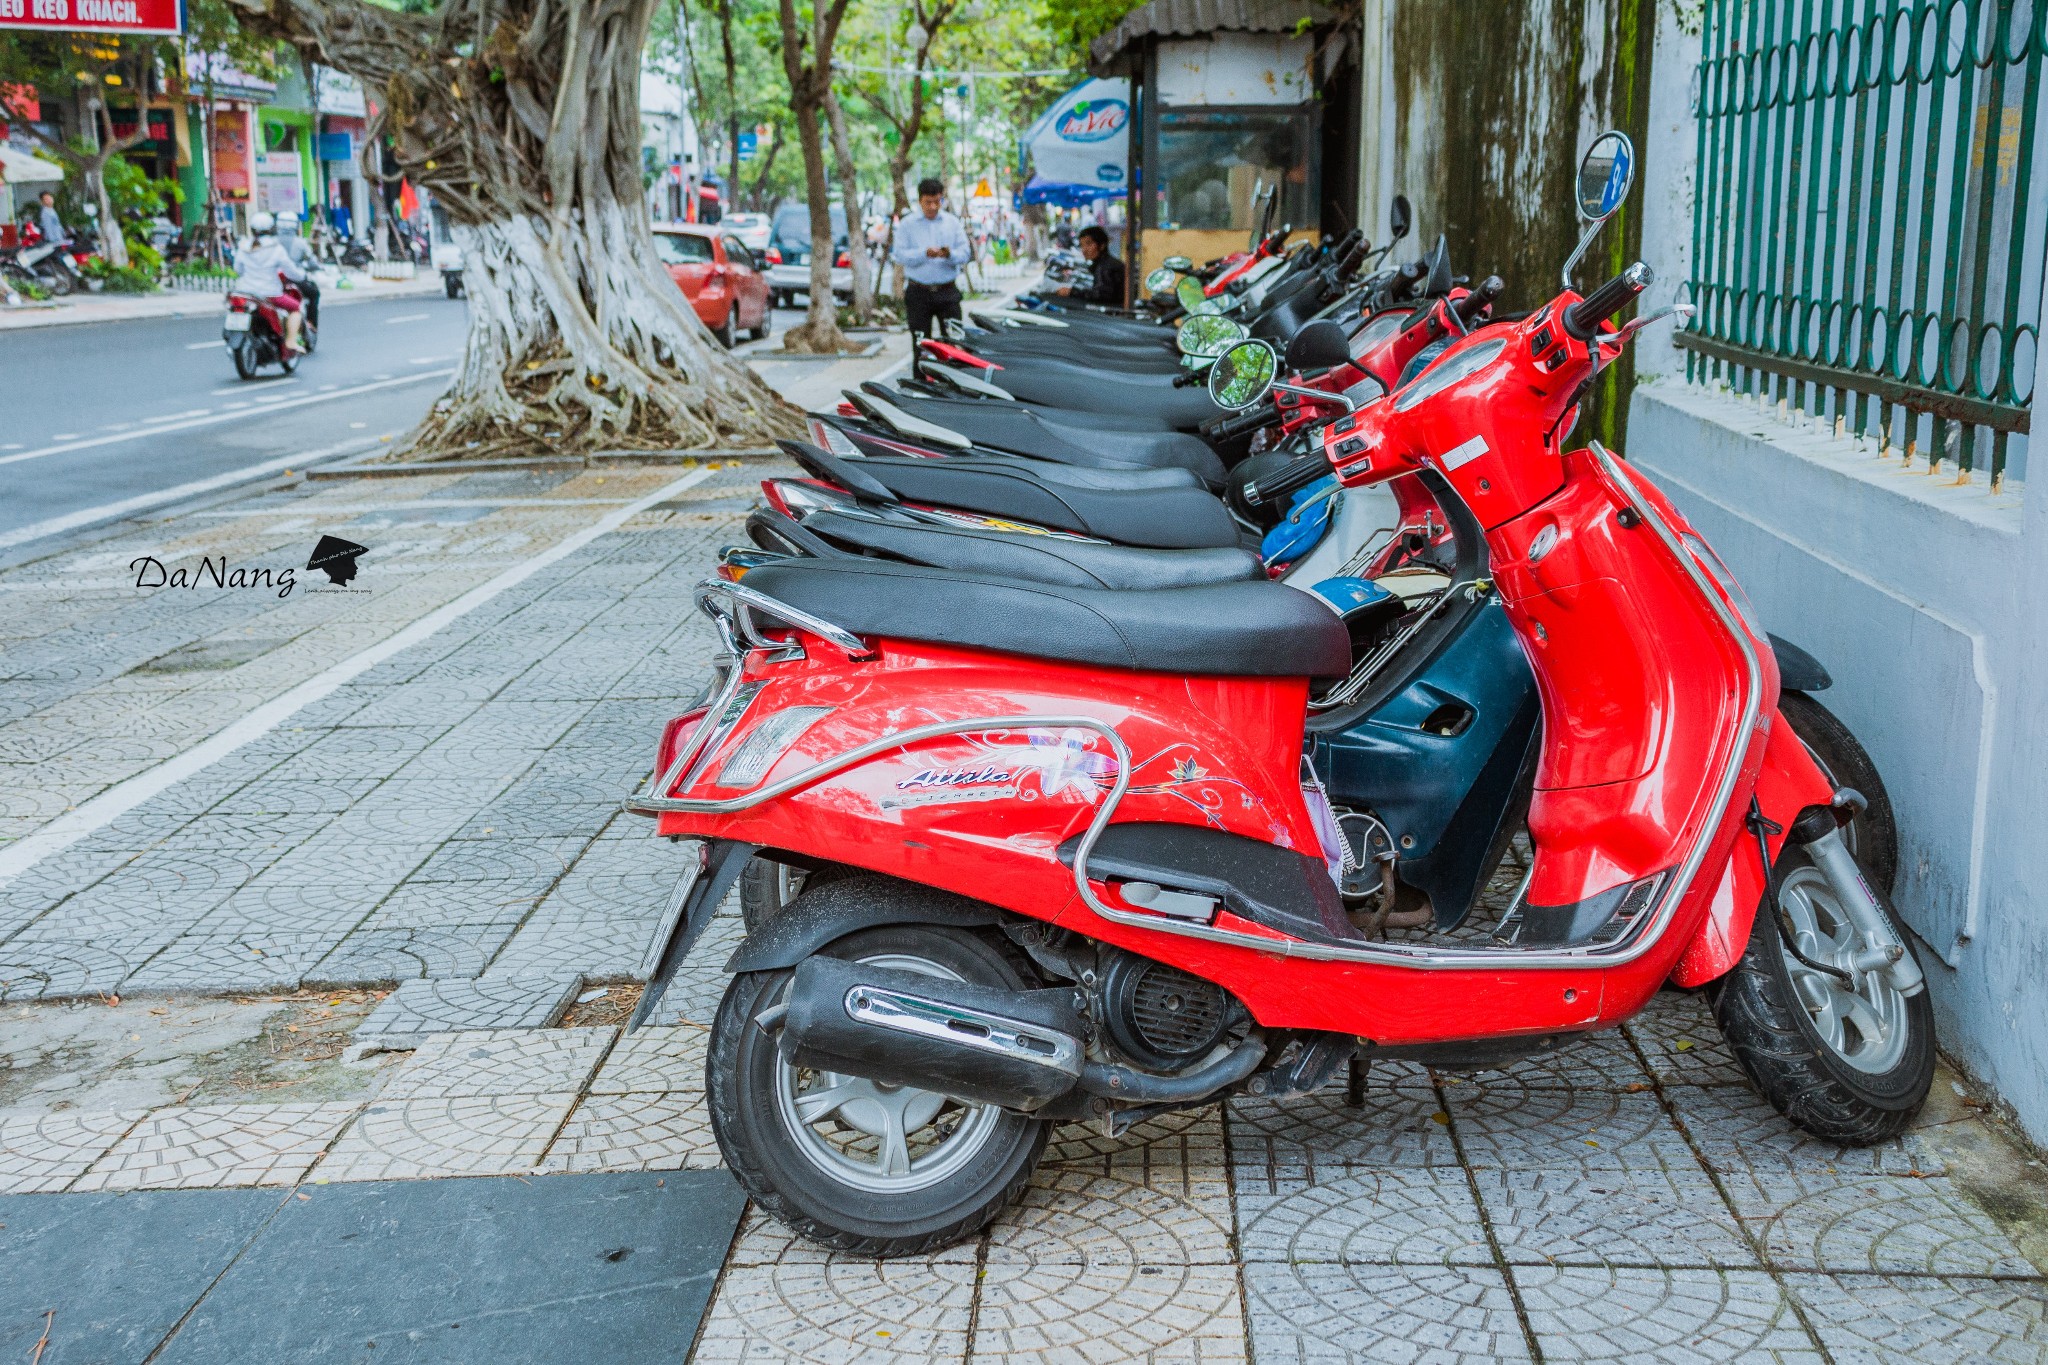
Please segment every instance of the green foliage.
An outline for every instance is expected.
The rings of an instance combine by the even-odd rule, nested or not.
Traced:
[[[102,282],[108,291],[120,293],[151,293],[156,289],[156,274],[154,270],[146,271],[137,265],[114,267],[101,257],[93,256],[86,259],[81,269],[85,279]]]
[[[170,267],[171,277],[178,279],[233,279],[238,273],[231,268],[215,264],[202,258],[196,258],[176,263]]]
[[[48,290],[35,280],[17,277],[10,277],[4,281],[0,281],[0,294],[4,294],[7,288],[11,288],[25,300],[35,302],[47,301],[50,297]]]
[[[1109,31],[1129,13],[1139,7],[1145,0],[1039,0],[1039,19],[1054,44],[1062,50],[1062,54],[1077,70],[1086,68],[1089,46],[1094,39]]]

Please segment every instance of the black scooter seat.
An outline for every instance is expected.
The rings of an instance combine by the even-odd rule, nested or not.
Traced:
[[[1059,536],[920,524],[831,511],[814,512],[799,524],[765,509],[749,519],[749,531],[760,518],[768,535],[799,544],[801,531],[816,538],[818,546],[803,545],[821,557],[877,557],[935,568],[1069,586],[1109,589],[1150,589],[1265,580],[1264,566],[1256,555],[1241,549],[1157,550],[1076,540]]]
[[[1312,596],[1277,583],[1247,582],[1148,590],[1108,590],[1024,582],[881,561],[794,559],[753,568],[744,586],[864,637],[890,637],[1129,670],[1207,676],[1282,677],[1343,677],[1351,668],[1350,634],[1335,613]]]
[[[1092,487],[1074,480],[1101,481],[1126,471],[1099,471],[1047,464],[1030,471],[1022,467],[1038,463],[1019,459],[884,457],[842,460],[804,442],[784,441],[781,447],[813,474],[868,501],[897,501],[960,509],[1136,546],[1167,549],[1234,548],[1241,544],[1237,526],[1219,498],[1198,486],[1136,488],[1128,486]],[[1149,471],[1157,474],[1190,477],[1177,471]]]
[[[862,388],[918,418],[952,430],[981,446],[1078,466],[1110,462],[1147,467],[1188,469],[1213,487],[1222,485],[1225,465],[1200,437],[1174,431],[1141,432],[1099,429],[1089,422],[1089,414],[1030,408],[981,399],[948,399],[907,393],[871,381]]]

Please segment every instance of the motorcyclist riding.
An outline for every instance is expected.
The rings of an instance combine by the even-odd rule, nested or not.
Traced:
[[[306,349],[300,341],[301,319],[299,298],[279,291],[280,278],[304,285],[308,277],[275,236],[275,216],[268,212],[259,212],[251,216],[252,245],[240,255],[238,262],[239,273],[232,290],[262,298],[278,312],[285,330],[285,348],[289,355],[303,354]]]

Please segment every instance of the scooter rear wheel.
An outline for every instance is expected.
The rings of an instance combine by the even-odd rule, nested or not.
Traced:
[[[1043,1152],[1049,1124],[993,1106],[966,1103],[938,1094],[797,1067],[779,1055],[777,1039],[753,1021],[782,998],[794,974],[786,970],[740,974],[730,983],[714,1022],[706,1076],[712,1127],[726,1162],[757,1204],[812,1242],[861,1255],[887,1257],[921,1254],[974,1235],[1019,1195]],[[852,934],[827,948],[829,955],[1015,990],[1029,984],[1002,951],[969,931],[928,925],[892,925]],[[876,892],[873,878],[822,887],[805,898]]]
[[[1781,854],[1776,871],[1777,905],[1760,905],[1743,958],[1716,988],[1714,1011],[1739,1065],[1773,1106],[1800,1128],[1822,1139],[1852,1146],[1870,1145],[1899,1135],[1924,1103],[1932,1082],[1936,1053],[1934,1019],[1928,990],[1902,996],[1881,973],[1850,972],[1847,982],[1821,967],[1845,971],[1860,943],[1826,878],[1796,844]],[[1914,943],[1881,887],[1872,891],[1909,954]],[[1799,956],[1785,947],[1786,928]]]

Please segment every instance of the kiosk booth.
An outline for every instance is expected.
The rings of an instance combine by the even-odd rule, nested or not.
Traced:
[[[1097,76],[1129,79],[1135,134],[1129,141],[1129,182],[1136,191],[1124,245],[1132,281],[1171,255],[1202,261],[1245,248],[1271,194],[1277,201],[1273,221],[1312,234],[1349,231],[1356,219],[1358,114],[1355,21],[1340,24],[1332,10],[1306,0],[1152,0],[1093,43],[1091,70]]]

